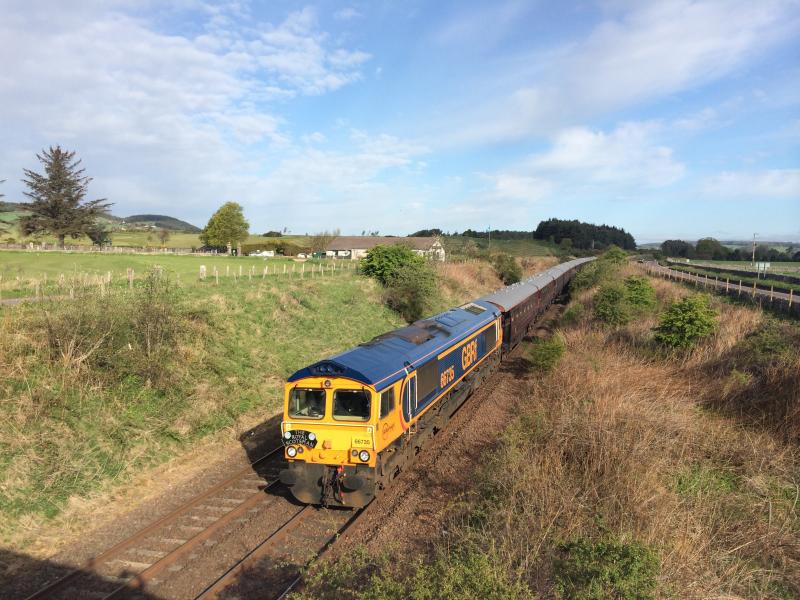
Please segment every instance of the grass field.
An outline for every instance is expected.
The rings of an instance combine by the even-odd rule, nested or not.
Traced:
[[[696,266],[705,265],[746,270],[755,270],[755,268],[750,262],[736,261],[714,261],[710,260],[706,261],[693,260],[692,262],[686,264]],[[771,262],[769,272],[783,273],[788,274],[800,274],[800,262],[794,261],[789,262]]]
[[[444,236],[442,240],[449,257],[455,258],[473,255],[479,253],[494,253],[501,252],[521,257],[546,256],[561,256],[564,252],[557,246],[544,241],[531,239],[511,240],[492,240],[459,236]]]
[[[711,270],[703,269],[699,266],[695,266],[676,264],[672,264],[671,267],[677,270],[692,274],[703,276],[707,275],[711,279],[717,278],[722,281],[729,279],[732,284],[738,283],[740,281],[745,285],[751,285],[754,283],[763,288],[769,289],[770,285],[780,289],[790,289],[800,293],[800,284],[793,283],[770,279],[768,274],[764,277],[759,278],[725,273],[719,273]]]
[[[299,276],[301,269],[307,273],[313,268],[319,271],[320,265],[325,265],[326,272],[330,272],[333,261],[312,260],[301,263],[282,257],[272,258],[180,255],[105,254],[54,252],[0,251],[0,297],[10,298],[34,295],[35,290],[43,291],[42,286],[46,279],[50,292],[62,274],[69,284],[75,280],[107,275],[111,271],[112,282],[119,286],[126,285],[127,269],[132,268],[137,278],[141,278],[155,267],[161,267],[164,272],[184,285],[211,285],[216,282],[213,276],[215,267],[219,274],[221,284],[230,283],[241,273],[246,279],[252,268],[255,277],[261,277],[266,266],[271,274],[282,274],[285,267],[289,277]],[[337,261],[336,268],[342,270],[355,267],[354,263],[347,261]],[[199,281],[200,265],[206,266],[208,278],[204,283]]]

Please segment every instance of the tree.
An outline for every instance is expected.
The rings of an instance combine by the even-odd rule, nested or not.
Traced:
[[[511,285],[520,281],[523,275],[521,267],[513,256],[506,254],[497,254],[493,260],[494,268],[497,274],[506,286]]]
[[[661,245],[661,250],[665,256],[671,257],[692,258],[694,255],[694,249],[693,245],[682,240],[666,240]]]
[[[160,229],[157,234],[160,241],[161,241],[162,247],[165,247],[171,236],[170,231],[166,229]]]
[[[23,208],[30,213],[20,220],[20,230],[25,235],[41,233],[49,233],[57,237],[59,246],[63,248],[66,236],[79,238],[95,225],[96,218],[106,213],[111,204],[102,199],[84,201],[91,178],[85,175],[85,170],[80,167],[81,160],[75,158],[75,152],[62,150],[60,145],[37,154],[37,159],[43,164],[45,171],[44,175],[25,168],[23,182],[29,189],[23,194],[32,200],[28,203],[23,203]]]
[[[318,233],[311,237],[309,244],[313,252],[322,252],[326,251],[333,240],[340,235],[340,230],[337,229],[331,232],[325,231]]]
[[[230,249],[245,241],[249,234],[249,225],[243,215],[243,208],[236,202],[227,202],[214,213],[200,235],[201,240],[205,246],[226,246]]]
[[[100,223],[96,223],[86,230],[86,235],[89,237],[93,244],[98,246],[111,245],[111,232]]]
[[[423,317],[431,311],[437,296],[436,273],[428,263],[423,260],[401,265],[390,274],[386,284],[385,297],[387,305],[396,311],[410,323]]]
[[[374,277],[380,281],[383,285],[387,285],[392,276],[400,267],[411,264],[423,264],[426,260],[415,253],[410,247],[403,245],[395,245],[391,246],[377,245],[368,251],[367,255],[361,260],[361,270],[363,274]]]
[[[723,246],[719,241],[713,238],[704,238],[697,241],[695,249],[695,254],[697,258],[704,259],[725,260],[728,256],[728,249]]]

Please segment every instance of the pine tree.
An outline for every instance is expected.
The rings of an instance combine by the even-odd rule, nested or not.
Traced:
[[[249,225],[243,215],[243,208],[235,202],[227,202],[214,213],[200,235],[201,241],[208,246],[227,246],[229,250],[247,240],[249,233]]]
[[[91,178],[85,175],[85,170],[80,167],[81,160],[75,158],[75,152],[62,150],[60,145],[37,154],[37,158],[44,167],[44,175],[28,169],[24,169],[25,177],[23,181],[30,191],[23,193],[32,201],[22,205],[30,214],[20,220],[20,230],[25,235],[41,233],[49,233],[57,237],[59,246],[63,248],[66,236],[77,238],[85,234],[94,227],[97,217],[104,215],[111,204],[102,199],[84,201]]]

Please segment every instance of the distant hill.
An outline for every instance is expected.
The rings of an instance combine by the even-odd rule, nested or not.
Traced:
[[[201,229],[189,223],[176,218],[164,215],[146,214],[134,215],[127,217],[118,217],[111,214],[101,217],[101,221],[107,223],[112,229],[119,230],[164,229],[177,232],[199,233]],[[6,215],[0,219],[7,223],[17,219],[26,213],[22,204],[0,200],[0,214]]]
[[[152,227],[174,231],[178,231],[190,233],[199,233],[201,229],[189,223],[173,217],[163,215],[145,214],[133,215],[119,219],[119,226],[132,227],[138,228],[141,227]]]

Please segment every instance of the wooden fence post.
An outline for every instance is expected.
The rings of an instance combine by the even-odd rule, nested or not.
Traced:
[[[753,282],[752,297],[755,298],[756,294],[756,281]]]
[[[791,309],[793,301],[793,288],[790,288],[789,297],[789,309]]]
[[[726,277],[726,294],[729,290],[729,277]]]

